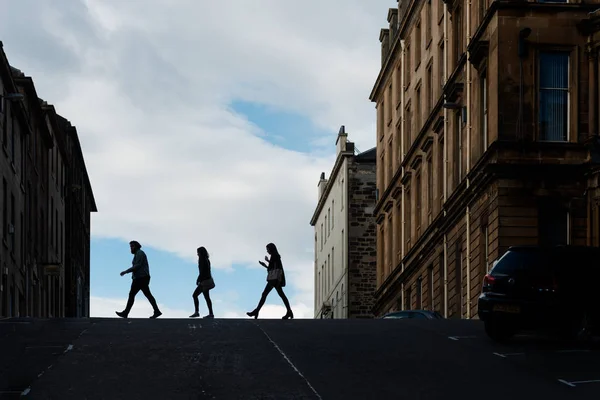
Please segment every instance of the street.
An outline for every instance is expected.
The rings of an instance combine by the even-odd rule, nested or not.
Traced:
[[[529,399],[600,399],[600,347],[574,347],[549,338],[521,336],[504,345],[493,343],[485,335],[481,321],[449,320],[279,320],[86,319],[39,319],[0,319],[0,399],[380,399],[435,399],[450,398],[473,399]]]

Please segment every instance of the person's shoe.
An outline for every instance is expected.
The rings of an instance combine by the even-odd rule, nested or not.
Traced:
[[[214,319],[214,315],[213,314],[209,314],[203,317],[205,319]]]
[[[291,310],[287,312],[286,315],[283,316],[282,319],[293,319],[294,317],[293,313]]]
[[[155,319],[162,315],[162,312],[160,311],[155,311],[153,315],[150,317],[148,318],[152,319]]]
[[[189,316],[189,318],[197,318],[199,317],[199,313],[197,312],[195,312],[195,313]]]
[[[245,313],[250,317],[254,317],[256,320],[258,316],[258,311],[256,310],[254,310],[250,312]]]
[[[124,311],[120,312],[116,311],[115,313],[117,313],[115,314],[122,318],[127,318],[128,316]]]

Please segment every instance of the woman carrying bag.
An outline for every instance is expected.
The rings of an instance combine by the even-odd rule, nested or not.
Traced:
[[[287,313],[281,319],[293,319],[293,314],[288,300],[282,288],[286,286],[285,276],[281,259],[281,257],[276,247],[273,243],[269,243],[266,247],[267,253],[272,257],[265,256],[265,260],[268,262],[268,266],[264,261],[258,261],[263,267],[267,268],[267,284],[261,296],[258,306],[252,311],[247,313],[248,316],[258,318],[260,310],[264,304],[268,295],[274,287],[287,309]]]
[[[214,318],[212,306],[212,302],[210,298],[209,291],[215,287],[215,284],[211,274],[211,270],[209,256],[205,247],[200,247],[197,249],[198,261],[199,275],[196,282],[197,286],[193,293],[193,297],[195,309],[195,313],[189,316],[191,318],[195,318],[199,317],[199,294],[202,293],[205,299],[209,312],[210,313],[203,318]]]

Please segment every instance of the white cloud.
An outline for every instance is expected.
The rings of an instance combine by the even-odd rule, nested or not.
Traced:
[[[216,2],[205,0],[151,1],[89,0],[56,4],[49,0],[38,0],[33,8],[30,0],[10,4],[11,18],[0,19],[0,32],[10,61],[33,77],[39,93],[77,126],[100,213],[93,216],[92,229],[93,236],[140,240],[141,244],[169,251],[193,261],[196,246],[206,245],[216,268],[229,268],[232,263],[255,265],[263,257],[266,243],[275,242],[281,251],[289,282],[297,291],[295,317],[312,316],[313,267],[312,262],[312,229],[308,224],[316,203],[316,186],[320,172],[331,170],[336,132],[343,123],[361,151],[375,145],[374,106],[367,100],[380,66],[379,29],[386,24],[387,7],[398,6],[394,0],[347,0],[284,2],[277,0]],[[329,157],[288,151],[265,141],[264,133],[228,107],[232,100],[256,101],[305,115],[318,126],[332,132],[327,140],[306,136],[312,145],[328,145]],[[95,299],[94,310],[100,314],[107,312],[104,308],[111,299]],[[263,315],[282,315],[282,307],[267,305]],[[42,21],[38,24],[22,24],[19,17]],[[244,311],[230,309],[228,316],[244,316]],[[189,316],[189,312],[167,310],[175,316]],[[146,304],[135,312],[147,317]],[[69,60],[62,70],[60,60]]]

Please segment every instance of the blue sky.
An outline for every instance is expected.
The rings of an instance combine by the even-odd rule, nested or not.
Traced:
[[[395,0],[346,0],[287,2],[270,0],[182,1],[172,8],[165,1],[144,0],[144,12],[139,12],[141,2],[113,0],[76,0],[58,3],[52,0],[6,1],[0,14],[0,39],[11,64],[33,78],[39,96],[52,104],[77,127],[99,212],[92,216],[91,271],[91,316],[114,317],[114,311],[123,309],[131,281],[130,276],[120,277],[118,273],[131,265],[128,241],[138,240],[148,254],[152,277],[151,286],[166,318],[186,317],[194,311],[191,297],[197,272],[195,249],[202,244],[210,251],[216,287],[212,293],[216,317],[235,318],[254,308],[265,284],[265,271],[257,262],[265,257],[265,244],[275,241],[282,255],[288,284],[285,288],[297,318],[313,318],[313,228],[308,225],[317,200],[317,184],[320,172],[330,172],[335,156],[335,138],[341,124],[360,150],[371,148],[375,142],[375,109],[368,97],[380,69],[379,29],[385,26],[388,7],[398,7]],[[260,316],[279,319],[286,311],[276,293],[271,294]],[[152,309],[140,293],[130,316],[146,318]],[[200,313],[207,313],[203,301]]]

